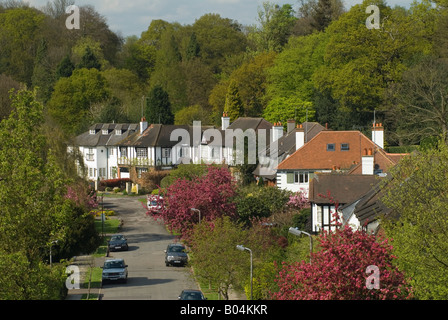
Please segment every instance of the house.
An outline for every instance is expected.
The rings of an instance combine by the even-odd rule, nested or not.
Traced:
[[[89,180],[105,179],[109,179],[118,177],[118,167],[117,158],[118,150],[116,143],[135,133],[139,129],[138,124],[96,124],[91,126],[89,130],[76,137],[74,140],[74,144],[79,150],[84,160],[84,165],[87,171],[87,176]],[[72,145],[69,149],[73,149]]]
[[[377,187],[383,178],[376,175],[348,174],[339,173],[316,173],[310,182],[309,195],[309,199],[311,206],[311,232],[317,233],[323,230],[334,230],[337,224],[357,224],[351,227],[357,228],[360,224],[353,219],[354,207],[359,204],[360,199]],[[335,220],[336,209],[340,220]]]
[[[223,113],[221,129],[210,126],[203,126],[198,122],[194,122],[193,126],[187,125],[172,125],[148,124],[144,118],[137,124],[95,124],[86,132],[76,137],[72,148],[77,147],[83,156],[85,165],[88,169],[87,176],[89,180],[120,178],[131,178],[131,170],[135,169],[138,179],[144,173],[151,169],[160,170],[169,170],[182,163],[187,164],[214,163],[227,164],[231,166],[237,165],[241,151],[246,153],[245,146],[255,146],[260,135],[269,142],[274,136],[281,137],[284,130],[274,126],[262,118],[240,118],[231,123],[227,115]],[[252,160],[256,163],[256,153]],[[243,161],[251,160],[246,158],[242,157]]]
[[[295,120],[287,120],[287,130],[285,135],[281,134],[279,138],[270,143],[266,149],[259,154],[268,157],[273,156],[276,160],[274,165],[272,162],[266,161],[262,158],[253,173],[257,176],[261,177],[270,184],[276,185],[277,169],[278,164],[280,163],[309,141],[320,132],[326,128],[316,122],[307,122],[296,126]],[[282,127],[281,122],[278,126]]]
[[[306,143],[305,143],[290,156],[281,162],[277,168],[277,187],[295,192],[301,191],[307,193],[309,192],[310,182],[316,173],[327,173],[336,172],[349,174],[366,175],[383,175],[403,157],[403,154],[392,154],[388,153],[383,149],[384,143],[384,130],[381,124],[376,124],[372,129],[372,140],[359,131],[342,131],[322,130]],[[302,132],[297,131],[296,134],[304,136]]]
[[[362,229],[370,233],[377,234],[380,229],[380,219],[384,216],[388,216],[392,214],[392,210],[384,205],[384,204],[381,200],[382,195],[383,195],[381,187],[384,186],[381,184],[377,184],[358,199],[341,207],[341,212],[343,213],[344,217],[343,225],[348,225],[354,229]]]

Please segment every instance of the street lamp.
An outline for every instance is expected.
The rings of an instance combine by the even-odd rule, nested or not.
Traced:
[[[58,241],[59,240],[55,240],[51,242],[50,245],[50,269],[52,266],[52,247],[54,243],[55,245]]]
[[[253,260],[252,253],[251,249],[248,248],[241,245],[237,245],[236,248],[241,251],[245,251],[245,250],[250,252],[250,300],[254,299],[253,298],[253,275],[252,277],[253,271]]]
[[[293,234],[297,236],[301,236],[299,235],[303,234],[307,235],[310,239],[310,265],[311,263],[311,256],[313,248],[312,237],[309,233],[302,231],[297,228],[290,227],[289,229],[289,233]]]
[[[201,223],[201,214],[200,210],[195,208],[191,208],[190,210],[198,212],[199,216],[199,223]]]

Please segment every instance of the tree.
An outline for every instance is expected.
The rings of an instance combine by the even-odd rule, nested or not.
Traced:
[[[365,113],[364,122],[357,125],[366,125],[373,120],[373,111],[384,104],[384,94],[390,84],[400,81],[402,73],[406,67],[416,56],[425,52],[431,39],[426,37],[431,34],[422,34],[417,19],[425,14],[411,14],[404,9],[399,7],[392,9],[380,1],[373,2],[380,8],[382,18],[380,29],[368,29],[365,25],[366,18],[365,7],[373,3],[366,1],[361,5],[355,5],[345,14],[328,26],[326,30],[329,38],[324,57],[324,65],[320,66],[313,74],[313,81],[316,88],[321,92],[330,92],[333,99],[339,102],[340,111],[356,113]],[[426,18],[432,16],[428,7],[426,13]]]
[[[82,55],[80,63],[78,64],[77,68],[81,69],[83,68],[90,69],[94,68],[98,70],[101,70],[101,64],[98,59],[95,55],[90,47],[87,47],[84,54]]]
[[[176,111],[174,124],[179,125],[193,125],[193,121],[200,121],[204,125],[210,124],[210,116],[209,112],[205,110],[201,106],[197,105],[193,105],[195,106],[187,107],[185,108],[177,112]]]
[[[374,235],[370,235],[362,231],[353,231],[348,225],[335,231],[322,233],[317,239],[319,251],[312,254],[312,263],[303,262],[284,263],[279,268],[277,279],[278,291],[272,292],[272,298],[280,300],[348,300],[409,299],[411,291],[404,275],[394,264],[396,259],[392,253],[393,249],[388,239],[379,239]],[[375,284],[368,279],[371,274],[367,271],[369,266],[374,266],[379,272],[379,288],[368,289],[367,284]]]
[[[259,265],[264,267],[269,264],[269,257],[273,256],[278,247],[273,239],[270,229],[263,226],[259,223],[251,229],[246,229],[242,223],[235,222],[228,216],[218,217],[211,221],[205,221],[195,226],[190,241],[192,251],[190,261],[195,271],[195,276],[206,281],[211,285],[217,287],[218,292],[225,300],[229,300],[229,291],[231,287],[233,290],[246,288],[250,289],[250,260],[247,252],[242,252],[236,249],[236,245],[242,245],[251,249],[253,256],[254,270],[258,270]],[[255,285],[254,296],[256,298],[264,297],[263,293],[263,288],[258,288],[256,279],[254,280]],[[258,279],[262,279],[266,279],[266,273],[257,272]],[[246,290],[246,294],[248,299],[250,298],[250,290]],[[210,252],[220,253],[210,255]],[[266,287],[265,282],[262,287]]]
[[[410,283],[417,299],[429,299],[434,300],[445,299],[448,294],[447,276],[448,256],[448,241],[446,231],[448,227],[448,222],[446,209],[447,193],[447,184],[446,173],[448,169],[448,147],[442,139],[434,148],[422,148],[402,159],[398,165],[393,168],[389,174],[390,178],[381,185],[383,191],[381,201],[392,210],[391,214],[381,219],[387,236],[394,239],[394,254],[398,256],[398,265],[411,279]]]
[[[46,138],[43,132],[43,106],[35,100],[35,96],[32,92],[21,90],[11,97],[13,109],[8,119],[4,119],[0,125],[0,135],[2,142],[2,147],[0,151],[0,203],[2,210],[0,217],[0,236],[1,250],[8,254],[22,251],[32,265],[35,260],[40,260],[47,254],[48,244],[63,232],[63,218],[59,210],[65,190],[66,180],[56,161],[54,152],[48,146]]]
[[[56,74],[55,76],[56,80],[59,80],[59,78],[65,77],[67,78],[71,76],[75,68],[74,64],[72,63],[70,58],[69,55],[66,55],[61,61],[58,65],[56,69]]]
[[[292,31],[292,29],[296,21],[293,8],[290,4],[285,4],[282,6],[265,1],[260,9],[258,9],[258,20],[260,27],[254,26],[248,29],[250,30],[248,37],[254,44],[257,52],[269,51],[280,52],[287,43]]]
[[[151,91],[148,98],[147,102],[145,115],[147,120],[149,123],[168,124],[174,124],[174,116],[171,111],[171,105],[168,94],[161,86],[155,86]]]
[[[244,108],[243,103],[240,96],[238,87],[235,81],[231,81],[229,85],[226,97],[225,105],[224,110],[228,115],[230,117],[230,121],[234,121],[239,118],[239,117],[244,116]]]
[[[199,220],[199,213],[191,210],[191,208],[195,208],[201,211],[201,222],[211,221],[224,215],[235,217],[235,204],[231,201],[235,195],[236,185],[228,169],[210,166],[206,174],[190,180],[186,179],[179,179],[165,189],[163,195],[165,206],[162,211],[156,218],[161,217],[171,231],[179,232],[183,238],[188,238],[193,227]]]
[[[190,39],[189,43],[187,47],[186,58],[188,60],[199,57],[200,49],[200,47],[197,41],[196,34],[193,32],[190,38]]]
[[[90,125],[93,118],[90,112],[90,108],[95,104],[101,102],[106,101],[110,96],[106,81],[101,72],[94,68],[92,69],[76,69],[70,78],[61,78],[56,82],[52,96],[48,104],[48,110],[50,115],[68,135],[77,135],[84,131]]]
[[[327,26],[333,21],[337,20],[345,11],[344,5],[341,0],[300,0],[301,5],[298,11],[298,18],[292,31],[293,35],[300,36],[309,35],[316,31],[324,31]]]
[[[448,96],[448,82],[445,75],[448,71],[448,64],[445,60],[428,57],[423,60],[409,70],[404,72],[402,82],[394,84],[390,89],[389,94],[390,100],[390,107],[388,114],[395,119],[401,119],[395,122],[397,129],[395,132],[396,139],[402,143],[413,144],[418,143],[428,137],[441,137],[443,142],[447,144],[448,138],[448,106],[446,103]]]

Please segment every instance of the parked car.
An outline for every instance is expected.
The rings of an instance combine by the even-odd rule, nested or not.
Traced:
[[[147,198],[147,205],[148,213],[153,213],[151,214],[158,213],[159,213],[163,207],[163,198],[162,196],[152,195],[148,195]]]
[[[127,240],[124,235],[119,234],[117,235],[113,235],[109,241],[108,243],[109,251],[128,250],[129,250],[129,246],[128,245]]]
[[[180,295],[179,294],[178,300],[206,300],[205,296],[203,294],[200,290],[194,290],[191,289],[187,290],[183,290]]]
[[[166,251],[165,249],[165,262],[166,266],[173,265],[177,265],[182,266],[186,265],[188,261],[188,257],[186,251],[185,246],[179,243],[168,244]]]
[[[108,281],[120,281],[126,283],[127,281],[128,276],[128,272],[127,267],[129,266],[125,263],[124,259],[107,259],[104,263],[103,267],[102,268],[102,282],[103,284]]]

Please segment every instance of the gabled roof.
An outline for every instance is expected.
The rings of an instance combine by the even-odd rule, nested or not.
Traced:
[[[88,131],[81,134],[74,138],[74,144],[79,146],[88,147],[107,146],[111,146],[133,134],[138,131],[139,125],[137,124],[107,124],[99,123],[91,126]],[[116,135],[116,130],[122,130],[122,135]],[[103,134],[103,130],[108,130],[108,134]],[[95,135],[90,133],[91,129],[95,131]]]
[[[237,119],[232,123],[230,125],[227,129],[241,129],[244,131],[248,129],[258,130],[260,129],[264,129],[268,130],[272,129],[273,125],[273,124],[269,122],[262,118],[242,117],[241,117]]]
[[[208,126],[201,126],[201,131],[197,141],[194,141],[194,127],[189,125],[173,125],[151,124],[142,134],[138,131],[131,135],[127,138],[120,141],[117,145],[124,146],[147,147],[172,147],[183,141],[182,140],[182,134],[188,134],[184,137],[190,139],[185,142],[188,146],[199,145],[201,142],[203,131],[209,128]],[[179,134],[174,130],[179,130]]]
[[[371,149],[375,158],[375,162],[384,173],[388,168],[397,163],[397,157],[392,157],[379,147],[372,141],[359,131],[336,131],[322,130],[307,143],[279,164],[277,170],[295,170],[299,169],[318,170],[331,170],[335,168],[348,170],[360,165],[362,160],[362,156],[367,150]],[[349,150],[345,151],[341,151],[341,144],[349,144]],[[334,144],[335,151],[327,151],[327,144]],[[360,173],[360,172],[354,170],[353,174]]]
[[[309,201],[318,204],[329,204],[330,202],[327,195],[329,195],[341,205],[351,203],[359,199],[368,192],[382,180],[379,177],[374,175],[332,174],[315,174],[313,179],[310,182],[309,195]]]

